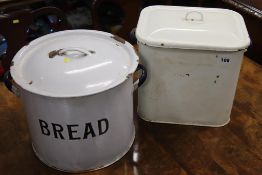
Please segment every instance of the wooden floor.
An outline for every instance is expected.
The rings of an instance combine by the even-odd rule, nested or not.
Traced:
[[[107,175],[140,175],[144,174],[151,175],[163,175],[167,174],[182,175],[222,175],[226,174],[231,175],[262,175],[262,66],[258,65],[245,57],[243,67],[241,72],[231,117],[231,121],[228,125],[218,128],[199,127],[162,124],[155,124],[136,119],[137,127],[137,133],[135,142],[130,150],[121,160],[110,166],[101,170],[82,174]],[[0,175],[56,175],[64,173],[51,169],[44,165],[35,157],[31,148],[29,132],[26,121],[25,113],[18,98],[7,91],[2,83],[0,83]]]

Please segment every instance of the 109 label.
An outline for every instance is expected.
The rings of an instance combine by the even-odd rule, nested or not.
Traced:
[[[230,58],[225,57],[221,57],[221,62],[224,63],[230,63]]]

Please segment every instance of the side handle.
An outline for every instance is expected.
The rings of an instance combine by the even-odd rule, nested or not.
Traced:
[[[9,70],[5,72],[3,78],[4,83],[7,89],[13,93],[17,96],[20,96],[20,94],[17,87],[13,85],[12,80],[11,73],[10,75],[10,70]]]
[[[141,75],[140,75],[139,79],[134,82],[134,90],[136,90],[138,88],[146,81],[147,77],[147,71],[145,67],[141,64],[138,64],[137,68],[135,72],[141,71]]]

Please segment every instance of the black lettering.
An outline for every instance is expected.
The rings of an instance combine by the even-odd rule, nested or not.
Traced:
[[[61,132],[63,131],[63,127],[61,125],[53,123],[51,123],[53,128],[54,136],[56,138],[58,138],[58,133],[61,139],[63,139],[64,139],[64,138]]]
[[[98,120],[98,123],[99,135],[101,135],[107,132],[107,131],[109,127],[109,123],[107,119],[100,119],[102,120]],[[102,121],[105,125],[105,126],[104,130],[102,130]]]
[[[69,135],[69,139],[72,140],[78,140],[81,138],[79,137],[75,137],[74,138],[73,133],[77,133],[77,130],[72,130],[73,127],[77,127],[80,126],[76,124],[74,125],[67,125]]]
[[[44,121],[39,119],[39,122],[42,134],[45,135],[49,136],[50,134],[50,132],[48,128],[48,124]]]
[[[85,126],[85,130],[83,139],[87,139],[88,135],[91,134],[93,138],[94,137],[96,136],[92,126],[91,123],[86,123]]]

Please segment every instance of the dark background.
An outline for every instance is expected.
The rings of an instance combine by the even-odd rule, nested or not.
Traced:
[[[130,37],[130,31],[136,27],[140,12],[144,7],[152,5],[166,5],[187,6],[210,7],[226,8],[234,10],[242,14],[245,20],[252,43],[247,52],[246,55],[262,65],[262,35],[260,34],[262,27],[262,0],[131,0],[47,0],[2,0],[0,4],[0,61],[4,68],[8,70],[12,58],[18,49],[30,41],[38,37],[51,32],[68,29],[91,29],[100,30],[116,34],[131,42]],[[54,12],[54,9],[44,11],[37,15],[32,12],[37,9],[50,6],[59,8],[62,11]],[[15,20],[13,19],[20,18],[19,25],[8,25],[10,20]],[[0,67],[0,75],[5,71]]]

